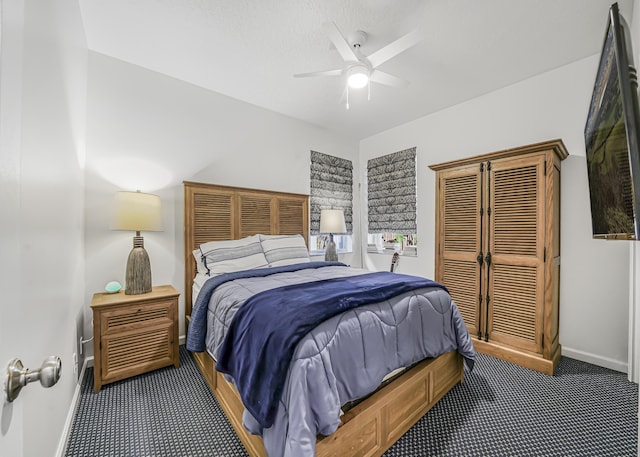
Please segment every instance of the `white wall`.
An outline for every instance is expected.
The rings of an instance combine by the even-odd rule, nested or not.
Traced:
[[[313,126],[103,55],[89,52],[89,65],[85,233],[86,247],[86,335],[92,334],[89,304],[93,293],[101,291],[109,280],[116,280],[124,284],[125,261],[132,246],[133,233],[109,231],[109,214],[114,193],[118,190],[142,190],[156,193],[162,197],[164,231],[143,233],[152,268],[152,281],[155,285],[171,283],[180,291],[184,291],[183,230],[183,201],[182,184],[183,180],[309,194],[309,150],[314,150],[353,160],[357,170],[358,143]],[[184,334],[184,301],[180,298],[180,335]],[[349,263],[359,259],[359,251],[343,259]]]
[[[370,158],[417,145],[418,161],[418,224],[419,258],[402,258],[397,271],[434,276],[435,221],[435,175],[427,165],[558,138],[563,140],[571,156],[562,163],[561,228],[560,341],[565,355],[626,372],[627,356],[629,277],[628,242],[592,240],[583,130],[599,57],[593,56],[406,124],[363,140],[360,145],[361,179],[366,183],[366,162]],[[373,268],[387,269],[388,257],[373,254],[366,256],[365,263]]]
[[[12,180],[13,189],[18,189],[17,218],[11,222],[18,228],[6,242],[17,249],[17,261],[11,266],[18,270],[11,276],[17,281],[7,287],[15,288],[17,300],[2,303],[2,319],[11,318],[11,339],[3,342],[3,350],[21,359],[25,366],[35,370],[48,355],[59,355],[63,362],[62,378],[55,386],[45,390],[37,383],[25,388],[14,402],[15,408],[23,413],[16,418],[22,423],[7,423],[3,412],[2,435],[9,434],[11,426],[21,431],[21,445],[0,449],[0,454],[35,457],[55,455],[61,439],[76,386],[73,357],[76,350],[75,319],[82,307],[84,284],[83,219],[83,161],[86,81],[86,45],[77,0],[31,0],[27,2],[2,2],[6,10],[23,15],[22,22],[11,22],[8,36],[3,29],[3,51],[9,49],[12,57],[1,63],[21,66],[10,70],[11,75],[21,72],[21,84],[12,85],[13,92],[2,94],[2,113],[14,116],[8,124],[3,121],[3,147],[7,145],[7,136],[20,135],[20,140],[11,139],[11,146],[20,162],[15,176],[2,175],[4,189],[7,180]],[[20,313],[5,312],[5,307],[20,308]],[[16,40],[5,44],[4,39],[9,36]],[[10,250],[7,262],[16,257]],[[6,73],[3,66],[3,92]],[[5,111],[7,101],[13,109]]]
[[[630,264],[629,314],[629,363],[630,369],[628,373],[629,380],[637,383],[640,379],[640,252],[639,243],[637,242],[631,245],[629,260]],[[634,64],[637,69],[640,62],[640,7],[634,7],[631,18],[626,18],[630,25],[631,31],[632,45],[634,53]]]
[[[631,246],[629,257],[629,276],[630,280],[629,297],[629,367],[628,376],[629,380],[637,383],[640,379],[640,252],[638,241]],[[636,69],[640,63],[640,7],[634,2],[633,12],[631,18],[626,18],[631,25],[631,35],[633,44],[634,56],[634,62]],[[637,455],[640,456],[640,414],[638,417],[638,450]],[[639,398],[639,410],[640,408],[640,396]]]

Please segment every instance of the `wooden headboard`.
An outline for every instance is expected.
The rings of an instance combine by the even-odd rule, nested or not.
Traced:
[[[190,182],[184,181],[184,196],[185,288],[185,315],[190,318],[192,306],[192,286],[196,271],[196,265],[193,253],[201,244],[210,241],[238,239],[259,233],[266,234],[284,234],[289,235],[302,234],[308,247],[309,216],[308,203],[309,199],[308,195],[277,192]]]

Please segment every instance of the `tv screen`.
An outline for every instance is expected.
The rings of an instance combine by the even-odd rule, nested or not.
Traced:
[[[640,152],[638,138],[640,131],[636,73],[634,69],[627,25],[619,14],[617,3],[611,6],[608,23],[585,129],[585,139],[593,238],[618,239],[640,239]]]

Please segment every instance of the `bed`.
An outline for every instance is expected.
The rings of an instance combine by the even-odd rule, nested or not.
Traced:
[[[264,456],[268,455],[307,456],[355,455],[380,456],[454,386],[463,380],[463,356],[472,364],[474,352],[463,324],[450,324],[460,315],[447,292],[435,284],[418,282],[405,289],[398,285],[394,297],[337,312],[294,342],[293,356],[281,383],[277,395],[280,400],[264,410],[257,409],[247,397],[248,389],[239,370],[237,377],[230,376],[230,364],[221,354],[231,353],[217,330],[201,329],[203,312],[209,322],[222,322],[227,331],[246,309],[263,310],[263,305],[250,308],[258,296],[270,293],[282,295],[280,287],[295,289],[311,287],[326,279],[337,295],[343,282],[350,301],[359,296],[351,292],[354,282],[365,291],[387,280],[406,283],[415,279],[401,275],[365,272],[337,263],[312,262],[308,259],[275,259],[248,261],[249,269],[204,280],[207,268],[217,268],[217,262],[202,266],[194,253],[202,246],[246,246],[248,242],[277,243],[283,238],[307,245],[308,221],[308,196],[185,182],[185,305],[188,330],[187,344],[191,346],[198,366],[250,456]],[[394,361],[373,368],[383,357],[368,349],[367,370],[347,375],[345,368],[327,368],[316,363],[321,359],[349,364],[350,352],[343,347],[355,347],[352,330],[338,333],[342,325],[351,325],[384,310],[391,315],[371,318],[368,322],[390,321],[395,319],[400,327],[392,332],[378,330],[378,334],[392,333],[400,350],[394,349]],[[446,321],[445,330],[449,338],[436,349],[411,349],[403,338],[411,339],[406,326],[423,318],[421,314],[401,314],[428,312],[415,303],[434,299],[442,309],[438,319]],[[407,368],[380,387],[380,373],[399,364]],[[381,340],[371,344],[368,339],[361,347],[383,352],[388,344]],[[220,297],[229,297],[233,287],[246,295],[231,300],[229,305],[220,305]],[[347,410],[339,406],[357,398],[359,402]],[[343,375],[349,378],[358,385],[354,387],[342,382]],[[321,397],[315,396],[320,388],[313,383],[322,378],[322,391]],[[194,345],[192,338],[205,340],[205,346]],[[339,346],[336,340],[346,340],[346,346]],[[245,394],[246,409],[238,390]],[[331,378],[317,373],[334,372]],[[309,422],[301,425],[306,416],[313,416]],[[375,293],[389,293],[386,286]],[[318,288],[312,296],[324,295]],[[216,370],[216,362],[226,375]],[[193,303],[194,291],[199,299]],[[247,428],[262,435],[251,434]],[[222,284],[212,284],[222,278]]]

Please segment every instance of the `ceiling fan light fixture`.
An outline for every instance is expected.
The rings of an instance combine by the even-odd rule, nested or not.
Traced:
[[[357,89],[365,87],[369,81],[369,73],[367,68],[363,65],[355,65],[349,68],[348,73],[347,82],[350,88]]]

